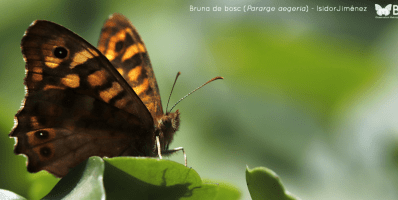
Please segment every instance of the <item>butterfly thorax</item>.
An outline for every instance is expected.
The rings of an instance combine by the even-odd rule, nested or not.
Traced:
[[[174,135],[178,129],[179,128],[180,120],[180,113],[178,109],[176,112],[172,113],[167,113],[164,115],[160,116],[154,120],[156,124],[155,127],[155,135],[160,137],[159,138],[160,142],[161,150],[162,151],[168,150],[169,146],[173,139]]]

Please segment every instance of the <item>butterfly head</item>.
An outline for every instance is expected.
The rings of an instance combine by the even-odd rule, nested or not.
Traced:
[[[158,124],[157,122],[156,132],[159,137],[161,145],[162,150],[167,150],[169,146],[169,145],[172,141],[175,133],[178,129],[180,124],[180,113],[178,109],[176,112],[172,113],[168,112],[157,120]]]

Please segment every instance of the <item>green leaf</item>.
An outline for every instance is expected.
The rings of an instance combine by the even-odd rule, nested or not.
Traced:
[[[106,194],[106,199],[122,199],[135,197],[133,199],[187,199],[191,200],[210,199],[238,199],[241,193],[233,187],[225,183],[218,184],[210,181],[203,183],[200,177],[195,170],[175,162],[167,160],[161,160],[154,158],[128,157],[105,158],[104,160],[98,157],[92,157],[73,168],[65,177],[61,179],[51,191],[44,199],[104,199]]]
[[[193,169],[172,161],[153,158],[131,157],[102,158],[98,157],[91,157],[73,169],[63,178],[57,183],[54,187],[43,199],[106,199],[123,199],[127,198],[142,199],[176,199],[199,200],[203,199],[210,200],[214,200],[229,199],[234,200],[239,198],[241,194],[234,186],[224,183],[207,180],[203,183],[197,172]],[[0,199],[26,199],[11,192],[4,190],[0,190]]]
[[[218,185],[219,187],[219,189],[216,197],[215,200],[222,200],[226,199],[231,200],[236,200],[240,199],[241,195],[241,193],[237,188],[230,184],[222,181],[217,181],[206,179],[205,179],[201,181],[208,183],[213,183]]]
[[[215,199],[218,192],[218,186],[215,184],[203,184],[197,172],[178,163],[167,160],[161,160],[154,158],[124,157],[117,157],[115,158],[109,158],[105,159],[105,169],[104,184],[107,196],[110,199],[117,199],[134,196],[135,199]]]
[[[264,199],[273,200],[292,200],[299,198],[295,197],[287,191],[285,189],[280,179],[275,172],[267,168],[263,167],[258,167],[250,170],[247,166],[246,171],[246,180],[250,194],[253,200],[260,200]]]
[[[69,172],[68,175],[61,179],[55,186],[48,195],[46,195],[43,199],[105,199],[105,193],[102,180],[104,171],[104,161],[99,157],[91,157],[80,164]]]
[[[0,189],[0,199],[5,200],[25,200],[27,199],[23,197],[10,191],[2,189]]]
[[[60,179],[51,174],[44,170],[37,173],[31,174],[29,174],[29,176],[30,186],[28,190],[28,199],[34,199],[34,200],[43,198],[43,197],[49,193],[60,180]]]

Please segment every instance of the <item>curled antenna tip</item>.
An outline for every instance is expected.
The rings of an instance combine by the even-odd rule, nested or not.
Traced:
[[[224,79],[224,78],[220,76],[216,76],[218,77],[215,77],[208,81],[204,84],[193,91],[189,93],[192,93],[197,90],[204,86],[205,85],[213,81],[220,79]]]
[[[215,77],[205,83],[192,91],[186,95],[174,104],[174,105],[170,110],[169,112],[171,112],[177,104],[187,97],[191,94],[193,93],[207,84],[213,81],[220,79],[224,79],[224,78],[220,76],[216,76],[218,77]],[[178,75],[177,76],[178,78]]]

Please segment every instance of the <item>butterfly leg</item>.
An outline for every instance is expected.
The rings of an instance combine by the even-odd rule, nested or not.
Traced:
[[[159,136],[156,136],[157,147],[159,158],[162,159],[161,150]]]
[[[156,140],[158,153],[160,159],[162,159],[162,154],[164,154],[166,156],[170,155],[178,151],[182,151],[184,156],[185,165],[187,168],[187,157],[185,151],[183,147],[179,147],[169,150],[167,150],[161,151],[159,136],[156,136]]]
[[[163,154],[165,155],[169,155],[174,153],[178,151],[182,151],[184,156],[185,165],[187,168],[187,157],[185,151],[183,147],[179,147],[169,150],[162,151]]]

